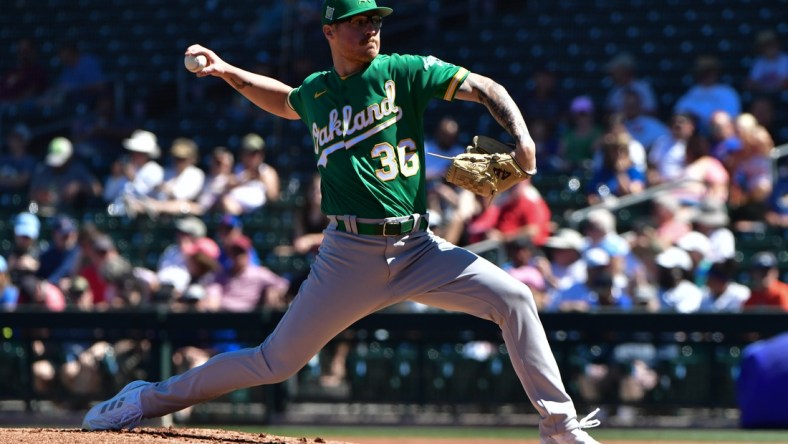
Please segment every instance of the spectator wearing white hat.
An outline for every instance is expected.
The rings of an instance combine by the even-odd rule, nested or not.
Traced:
[[[144,209],[141,198],[150,197],[154,195],[159,185],[163,182],[164,170],[155,160],[161,154],[156,135],[151,132],[143,130],[135,130],[131,137],[123,141],[123,146],[129,153],[129,157],[124,167],[124,173],[128,181],[116,203],[118,207],[117,211],[121,213],[125,212],[131,216]]]
[[[587,272],[586,265],[582,258],[582,253],[584,246],[583,236],[578,232],[569,228],[562,228],[548,238],[543,246],[546,256],[534,256],[534,264],[544,277],[548,302],[557,293],[587,279]]]
[[[711,242],[707,236],[697,231],[691,231],[684,235],[676,241],[676,246],[687,252],[689,254],[693,264],[691,273],[693,278],[694,283],[700,287],[706,285],[707,276],[712,263],[709,259],[711,248]]]
[[[656,264],[658,268],[658,294],[660,301],[660,309],[664,311],[673,311],[681,313],[693,313],[700,309],[702,298],[702,293],[699,287],[687,279],[687,275],[692,271],[692,260],[687,252],[677,247],[671,247],[656,256]]]
[[[30,197],[38,206],[40,214],[49,215],[59,212],[68,213],[87,204],[101,194],[101,185],[84,164],[73,156],[73,146],[70,140],[64,137],[55,137],[49,144],[45,164],[40,166],[36,171],[31,181]]]
[[[733,260],[736,253],[736,241],[733,233],[728,227],[730,222],[725,205],[715,201],[704,201],[698,207],[690,220],[695,231],[701,232],[709,238],[711,247],[708,256],[709,261],[713,263]]]
[[[0,192],[7,193],[22,193],[27,194],[31,179],[36,167],[36,161],[34,157],[28,153],[28,148],[32,135],[29,129],[26,125],[20,123],[13,127],[6,136],[6,148],[0,158]]]

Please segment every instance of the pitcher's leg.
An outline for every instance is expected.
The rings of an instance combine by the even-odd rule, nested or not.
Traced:
[[[574,406],[563,385],[559,370],[538,315],[531,291],[524,285],[493,264],[467,251],[457,248],[448,250],[442,250],[434,255],[435,266],[431,268],[436,282],[444,281],[436,289],[410,299],[418,302],[447,310],[464,312],[495,322],[501,327],[505,343],[515,370],[530,400],[542,417],[540,428],[543,436],[579,427]]]
[[[346,256],[365,258],[363,247],[327,236],[324,242],[327,246],[321,253],[290,307],[275,329],[260,346],[217,355],[202,365],[143,390],[140,394],[144,417],[156,417],[179,410],[194,404],[215,398],[238,389],[283,381],[299,370],[330,340],[357,320],[382,306],[388,305],[389,292],[385,290],[384,268],[375,267],[373,258],[367,257],[364,265],[343,263],[332,258],[332,246],[341,248]],[[357,249],[359,255],[353,255],[353,248]]]

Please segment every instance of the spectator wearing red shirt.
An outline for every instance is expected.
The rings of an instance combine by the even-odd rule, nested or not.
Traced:
[[[744,309],[765,308],[780,309],[784,311],[788,311],[788,284],[784,283],[779,280],[779,271],[777,265],[777,260],[774,254],[770,252],[760,252],[753,256],[751,264],[751,270],[752,290],[750,298],[744,304]]]
[[[544,244],[551,231],[551,212],[545,201],[537,189],[531,183],[529,179],[515,186],[498,201],[489,206],[471,222],[467,228],[468,240],[472,243],[487,239],[509,242],[517,238],[525,238],[530,240],[535,246],[540,247]]]

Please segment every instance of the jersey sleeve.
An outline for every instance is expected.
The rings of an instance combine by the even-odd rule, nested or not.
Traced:
[[[467,69],[450,63],[445,62],[433,56],[407,55],[402,55],[404,64],[408,69],[408,73],[412,85],[425,93],[422,97],[425,99],[438,98],[447,101],[453,100],[459,87],[470,73]]]

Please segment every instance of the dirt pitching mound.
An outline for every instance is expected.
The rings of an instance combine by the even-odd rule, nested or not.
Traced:
[[[76,429],[0,429],[0,444],[135,444],[139,443],[154,444],[200,444],[204,443],[257,444],[309,444],[314,443],[337,444],[351,444],[337,441],[332,441],[318,437],[281,437],[262,433],[256,434],[231,431],[206,429],[164,428],[143,428],[132,431],[114,432],[87,432]]]

